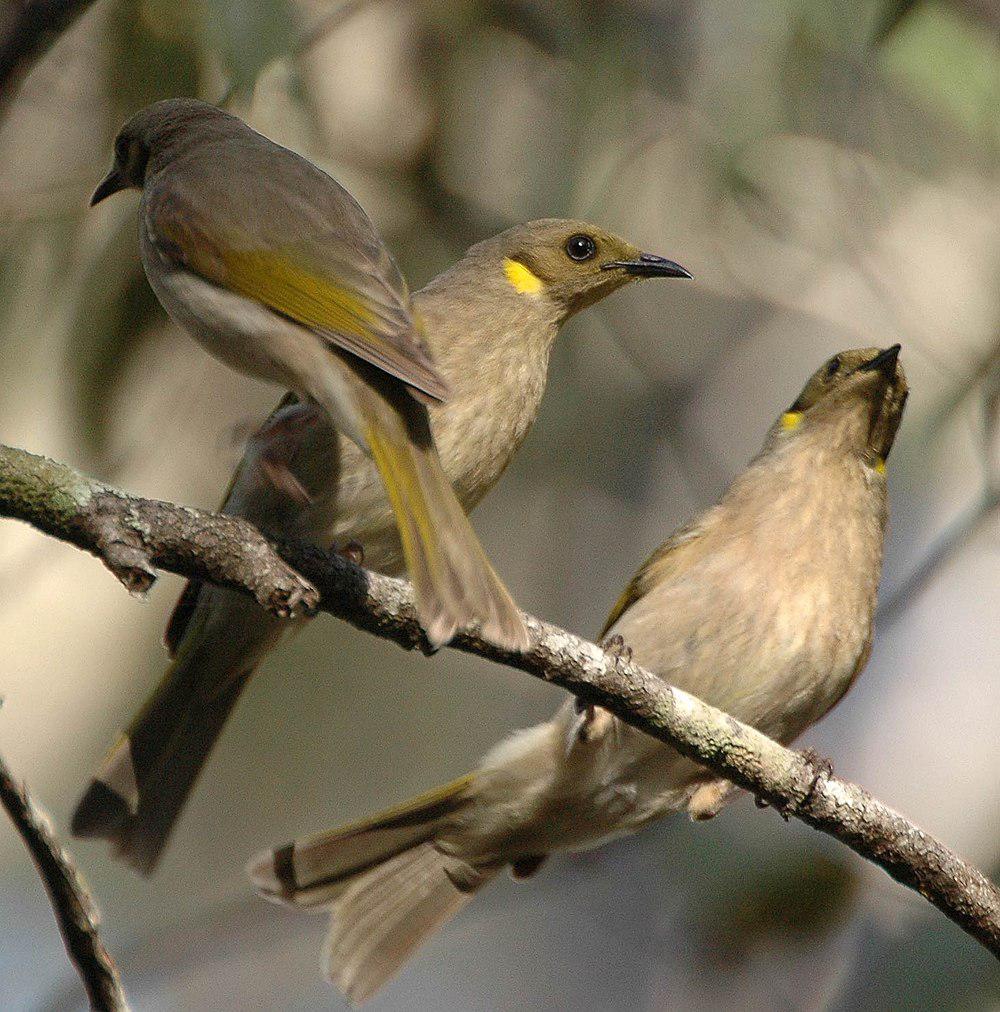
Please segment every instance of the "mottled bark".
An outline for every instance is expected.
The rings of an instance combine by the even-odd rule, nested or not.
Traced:
[[[205,512],[158,501],[135,498],[86,477],[65,466],[21,450],[0,446],[0,515],[23,520],[47,533],[98,556],[131,593],[142,596],[152,585],[158,568],[250,592],[261,606],[284,618],[314,611],[319,599],[317,590],[284,562],[257,528],[240,518]]]
[[[525,617],[531,643],[521,654],[499,650],[470,630],[461,631],[450,646],[504,664],[563,687],[587,703],[597,704],[754,794],[759,800],[838,839],[925,898],[1000,958],[1000,891],[983,874],[859,786],[836,777],[807,756],[781,746],[749,726],[679,690],[621,656],[529,615]],[[304,577],[300,585],[319,592],[319,608],[407,649],[429,650],[416,615],[409,583],[361,569],[340,556],[301,544],[270,544],[247,525],[230,518],[136,498],[94,483],[66,467],[24,453],[0,448],[0,515],[14,516],[98,554],[123,543],[138,553],[137,568],[146,575],[152,566],[227,584],[262,598],[261,587],[273,586],[275,573],[288,574],[287,564]],[[100,517],[100,539],[93,535],[93,517]],[[202,559],[202,545],[210,546],[211,560]],[[143,534],[135,545],[136,517]],[[93,506],[95,497],[114,508]],[[158,526],[146,522],[148,517],[163,518]]]

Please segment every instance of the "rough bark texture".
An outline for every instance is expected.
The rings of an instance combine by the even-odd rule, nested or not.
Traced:
[[[134,498],[83,476],[71,468],[21,450],[0,446],[0,515],[17,518],[99,557],[133,595],[144,595],[154,583],[156,567],[247,591],[265,608],[281,616],[292,617],[315,610],[319,600],[318,591],[280,558],[266,538],[252,525],[239,518],[204,512],[159,501]]]
[[[61,847],[52,833],[47,817],[32,803],[24,786],[17,783],[2,758],[0,758],[0,801],[24,841],[47,891],[68,954],[79,974],[86,990],[91,1008],[103,1012],[116,1012],[129,1009],[115,965],[98,934],[99,916],[87,887],[69,856]]]
[[[983,874],[859,786],[836,777],[809,756],[787,749],[732,717],[663,682],[630,660],[529,615],[525,617],[531,643],[522,653],[509,653],[484,642],[473,629],[461,631],[450,646],[513,667],[567,689],[587,703],[597,704],[754,794],[761,801],[838,839],[925,898],[1000,958],[1000,891]],[[245,523],[230,518],[136,498],[91,482],[71,469],[19,451],[0,447],[0,516],[14,516],[105,558],[113,572],[121,568],[122,545],[126,550],[125,583],[135,571],[145,589],[154,566],[243,589],[259,601],[272,602],[293,585],[317,607],[407,649],[430,650],[416,618],[411,588],[406,582],[361,569],[340,556],[301,544],[270,544]],[[296,578],[288,565],[307,579]]]

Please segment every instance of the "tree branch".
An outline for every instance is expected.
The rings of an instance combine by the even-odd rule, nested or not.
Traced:
[[[132,594],[142,596],[151,588],[158,568],[249,592],[263,608],[289,618],[315,610],[319,600],[318,591],[284,562],[256,528],[241,518],[206,512],[157,501],[131,497],[46,458],[0,445],[0,515],[22,520],[99,557]]]
[[[17,783],[2,757],[0,757],[0,801],[22,838],[35,864],[49,897],[68,954],[83,981],[92,1009],[110,1012],[129,1009],[115,965],[98,934],[99,915],[86,885],[69,856],[54,837],[47,817],[31,802],[25,786]]]
[[[0,14],[0,113],[32,66],[39,60],[58,38],[91,4],[94,0],[9,0]]]
[[[503,651],[482,640],[473,629],[460,632],[451,647],[513,667],[566,689],[585,702],[603,706],[628,723],[662,741],[753,794],[761,801],[834,837],[918,892],[1000,959],[1000,891],[983,874],[859,786],[836,777],[736,719],[671,686],[644,669],[556,626],[526,615],[530,644],[521,654]],[[68,468],[23,452],[0,448],[0,516],[14,516],[102,556],[103,546],[134,542],[137,518],[197,518],[197,523],[143,528],[140,568],[154,566],[239,588],[260,600],[260,588],[280,563],[277,553],[319,591],[321,609],[407,649],[430,650],[417,619],[409,583],[358,568],[340,556],[301,543],[269,543],[260,537],[247,541],[250,525],[235,519],[137,498],[99,485]],[[89,534],[94,516],[100,517],[103,540]],[[201,557],[201,545],[207,542],[212,550],[211,562]],[[113,502],[110,511],[94,507],[94,500]],[[165,546],[156,541],[161,530],[169,539]],[[187,529],[196,537],[184,544]],[[19,492],[28,489],[28,502]],[[113,528],[120,517],[124,527]]]

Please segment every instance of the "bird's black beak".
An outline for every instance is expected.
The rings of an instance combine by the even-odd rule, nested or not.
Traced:
[[[857,371],[871,372],[878,371],[888,380],[895,378],[897,360],[902,347],[898,343],[880,352],[872,359],[858,367]]]
[[[114,194],[127,187],[126,183],[123,179],[117,167],[112,169],[100,183],[95,190],[90,199],[90,206],[92,207],[99,203],[109,196]]]
[[[642,253],[634,260],[608,262],[602,265],[601,270],[620,269],[630,276],[641,278],[666,277],[691,279],[692,275],[684,268],[675,262],[660,256],[648,253]]]

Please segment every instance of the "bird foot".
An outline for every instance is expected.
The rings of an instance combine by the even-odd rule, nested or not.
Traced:
[[[718,815],[727,802],[736,793],[736,788],[731,782],[720,779],[703,784],[695,790],[688,801],[687,810],[690,818],[694,821],[703,821],[711,819]]]
[[[821,782],[833,774],[833,765],[830,759],[820,756],[814,749],[807,748],[798,752],[808,767],[809,783],[800,801],[774,806],[776,810],[787,822],[793,809],[798,810],[809,804]],[[772,807],[768,801],[755,795],[755,804],[760,808]]]
[[[264,475],[274,488],[303,505],[311,503],[313,498],[289,467],[290,463],[300,446],[302,434],[314,423],[321,410],[316,404],[298,403],[283,408],[257,430],[252,439],[260,448],[259,463]]]
[[[811,774],[810,784],[800,804],[805,805],[811,801],[821,781],[827,779],[833,774],[834,770],[832,762],[829,758],[821,756],[811,748],[807,748],[800,751],[800,755],[807,765]]]
[[[623,637],[618,633],[604,640],[603,649],[617,660],[627,663],[632,663],[633,652],[631,647],[627,645]]]
[[[312,502],[312,497],[292,472],[285,461],[276,459],[270,455],[270,451],[266,451],[259,459],[260,468],[268,482],[277,490],[303,506],[308,505]]]
[[[341,546],[339,545],[334,547],[335,553],[357,566],[363,565],[364,559],[364,550],[361,543],[352,539]]]

